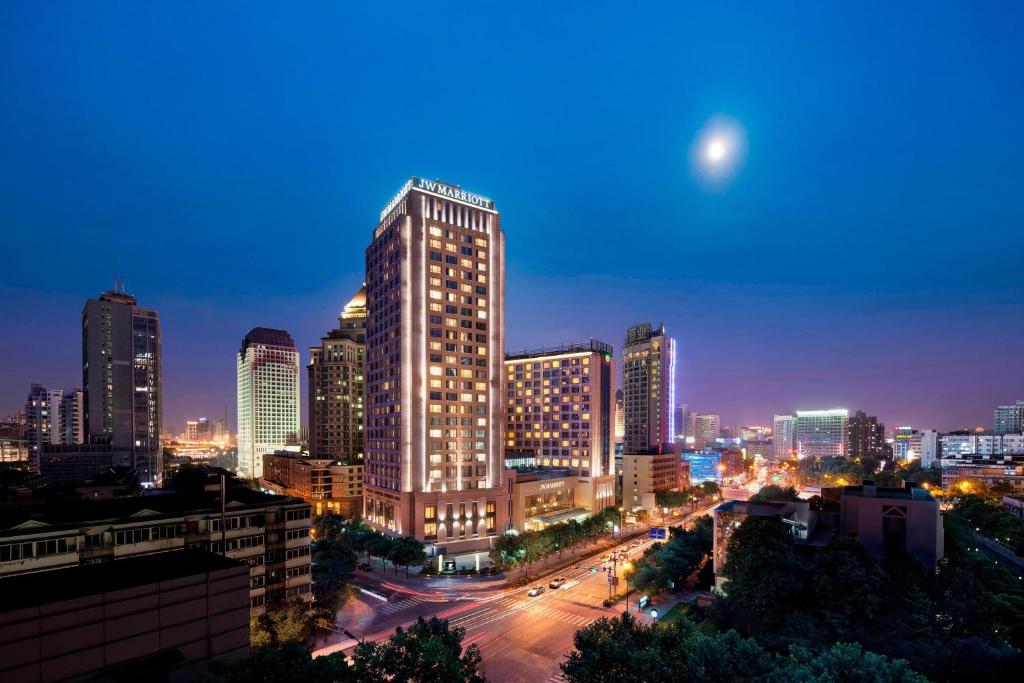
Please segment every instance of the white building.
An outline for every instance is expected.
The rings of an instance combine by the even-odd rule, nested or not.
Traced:
[[[927,468],[933,467],[937,462],[939,455],[939,436],[937,431],[932,429],[925,429],[923,430],[916,430],[912,436],[909,443],[908,455],[910,459],[919,459],[922,467]]]
[[[793,415],[775,415],[773,423],[773,458],[778,461],[785,460],[789,458],[794,452],[794,445],[795,435],[794,431],[795,419]]]
[[[998,434],[1017,433],[1024,432],[1024,401],[1018,400],[1015,404],[1011,405],[997,406],[994,411],[994,432]]]
[[[86,440],[85,435],[84,412],[84,390],[79,387],[64,391],[60,406],[59,420],[61,433],[61,443],[72,445],[84,444]]]
[[[845,408],[825,410],[797,411],[794,430],[797,454],[799,458],[814,457],[832,457],[847,455],[847,434],[848,412]]]
[[[263,472],[263,455],[282,449],[298,436],[300,415],[299,354],[290,335],[285,331],[266,328],[254,328],[245,337],[237,357],[238,455],[238,474],[248,478],[260,478]]]

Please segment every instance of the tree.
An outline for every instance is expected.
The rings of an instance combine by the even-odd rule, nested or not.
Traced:
[[[343,654],[339,653],[312,659],[310,646],[294,642],[288,642],[279,647],[259,647],[248,658],[232,664],[213,661],[205,678],[206,683],[353,683],[357,681]]]
[[[699,485],[699,489],[704,496],[716,496],[721,494],[721,486],[715,482],[708,480]]]
[[[328,614],[331,621],[334,622],[334,615],[344,602],[347,589],[358,561],[355,551],[346,543],[335,540],[319,540],[313,545],[312,568],[312,588],[318,607]]]
[[[353,653],[352,667],[357,681],[404,681],[419,683],[485,683],[485,679],[478,671],[481,658],[476,644],[463,649],[462,642],[466,631],[461,628],[451,628],[446,620],[432,618],[428,621],[422,617],[405,631],[400,626],[386,643],[364,642],[358,645]]]
[[[392,543],[392,538],[382,534],[378,534],[367,540],[366,549],[367,554],[380,557],[386,568],[386,559],[390,552]]]
[[[313,534],[316,540],[321,541],[338,541],[345,533],[345,526],[342,519],[332,514],[325,514],[317,517],[313,526]]]
[[[313,624],[308,604],[299,598],[291,598],[280,607],[267,613],[275,642],[282,643],[289,641],[305,641],[311,636]]]
[[[784,680],[811,681],[825,683],[926,683],[928,679],[911,669],[905,660],[888,658],[884,656],[864,651],[859,644],[838,643],[816,656],[806,649],[795,647],[791,649],[789,657],[779,662],[779,673],[784,674]]]
[[[409,565],[421,565],[427,560],[424,544],[416,539],[411,537],[401,537],[394,540],[391,544],[388,554],[388,559],[395,565],[397,573],[397,567],[401,566],[405,567],[407,577]]]
[[[758,502],[795,501],[799,500],[798,492],[795,487],[791,486],[784,487],[776,485],[766,485],[760,489],[757,493],[750,497],[749,502]]]

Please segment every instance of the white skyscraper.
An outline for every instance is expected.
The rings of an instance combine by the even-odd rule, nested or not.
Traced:
[[[773,425],[773,459],[777,461],[785,460],[792,456],[794,452],[794,431],[795,419],[793,415],[775,415]]]
[[[284,448],[290,440],[297,438],[300,411],[299,354],[290,335],[282,330],[255,327],[245,337],[237,357],[238,455],[238,474],[244,477],[257,478],[263,474],[263,455]]]

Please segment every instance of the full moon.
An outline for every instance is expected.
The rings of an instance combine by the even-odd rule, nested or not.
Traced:
[[[706,156],[708,160],[714,163],[721,161],[725,156],[727,151],[726,144],[721,138],[715,138],[708,143],[706,151]]]
[[[695,136],[689,150],[690,165],[694,177],[704,190],[710,192],[724,191],[744,165],[747,157],[747,137],[745,129],[736,119],[724,114],[717,114],[708,119]]]

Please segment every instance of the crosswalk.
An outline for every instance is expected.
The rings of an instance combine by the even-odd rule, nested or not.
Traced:
[[[380,607],[379,611],[381,614],[390,615],[410,608],[421,603],[426,602],[424,598],[418,596],[415,596],[395,602],[390,602],[387,604]]]
[[[531,616],[537,616],[555,620],[574,626],[579,627],[585,626],[594,620],[593,617],[566,612],[551,606],[539,606],[536,608],[528,610]]]
[[[546,683],[563,683],[567,680],[562,672],[557,673],[553,674],[548,678],[546,679]]]

